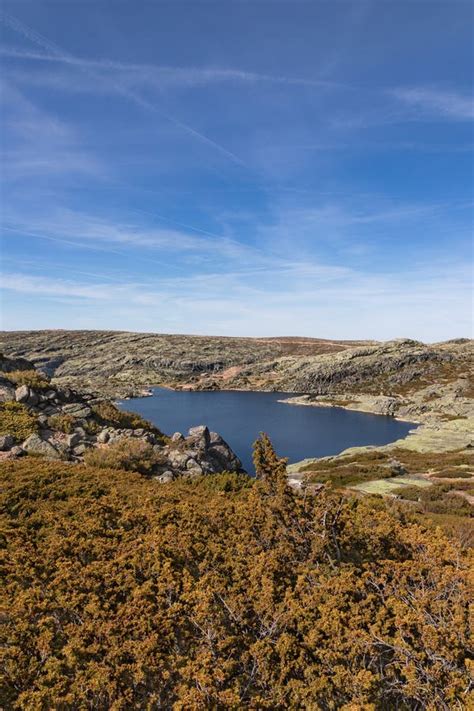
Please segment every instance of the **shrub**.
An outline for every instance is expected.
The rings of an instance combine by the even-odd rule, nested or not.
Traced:
[[[458,483],[434,484],[429,487],[406,486],[395,489],[393,493],[398,495],[407,500],[420,502],[422,512],[427,513],[446,514],[471,517],[474,513],[473,508],[466,499],[455,493],[455,490],[471,490],[473,484],[469,482],[462,482]]]
[[[450,470],[438,472],[437,471],[436,476],[440,478],[447,479],[459,478],[468,479],[472,479],[473,477],[471,473],[465,470],[459,469],[454,469]]]
[[[413,501],[417,501],[420,499],[423,492],[423,487],[419,487],[415,485],[409,485],[405,486],[401,486],[395,489],[393,489],[391,493],[400,497],[406,500]]]
[[[94,415],[101,426],[111,426],[124,429],[144,429],[152,432],[159,437],[163,437],[161,431],[151,423],[135,413],[120,410],[109,401],[102,401],[92,407]]]
[[[376,508],[366,499],[345,498],[327,490],[303,498],[290,491],[272,490],[267,477],[235,493],[214,491],[180,481],[160,485],[133,473],[27,459],[0,465],[0,529],[8,533],[2,540],[8,576],[4,591],[2,703],[5,709],[93,709],[97,711],[135,709],[266,709],[441,710],[469,708],[469,559],[437,529],[426,529],[393,516],[379,499]]]
[[[212,492],[231,492],[236,493],[244,490],[252,486],[255,480],[246,474],[242,473],[225,472],[213,474],[208,474],[183,480],[190,486],[195,487]]]
[[[58,415],[53,415],[48,418],[48,425],[51,429],[58,430],[66,434],[71,434],[74,430],[76,424],[76,420],[72,415],[64,414],[56,414]]]
[[[38,390],[47,389],[51,387],[50,382],[46,376],[36,370],[16,370],[8,373],[6,377],[17,386],[26,385]]]
[[[9,434],[15,438],[15,441],[20,442],[24,440],[32,434],[38,431],[38,422],[36,417],[30,413],[26,406],[18,402],[11,401],[0,404],[0,435]]]
[[[164,464],[165,460],[163,456],[156,452],[151,444],[138,439],[128,438],[123,438],[105,447],[93,448],[87,451],[84,455],[84,461],[90,466],[107,469],[115,469],[138,472],[142,474],[149,475],[153,474],[159,465]]]

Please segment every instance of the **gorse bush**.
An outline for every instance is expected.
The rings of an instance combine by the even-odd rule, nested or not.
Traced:
[[[4,403],[0,403],[0,435],[9,434],[13,436],[16,442],[20,442],[24,440],[32,434],[38,431],[38,422],[36,416],[30,413],[27,407],[20,403],[13,401],[9,401]]]
[[[389,512],[382,500],[347,499],[330,490],[299,498],[285,485],[281,463],[264,437],[256,447],[257,478],[252,484],[221,489],[207,486],[214,476],[162,485],[133,473],[66,464],[23,461],[2,464],[1,521],[5,534],[2,666],[4,673],[2,703],[6,709],[180,710],[236,709],[411,710],[447,711],[467,708],[469,683],[468,636],[468,558],[437,529],[428,531]]]
[[[159,436],[163,436],[159,429],[136,413],[125,411],[119,409],[109,401],[104,401],[94,405],[92,408],[94,416],[99,424],[106,426],[111,426],[124,429],[146,429],[153,432]]]
[[[44,375],[36,370],[20,370],[9,372],[5,375],[9,380],[18,386],[26,385],[37,390],[47,389],[51,387],[49,379]]]
[[[66,414],[56,414],[58,415],[53,415],[48,418],[48,425],[51,429],[58,430],[66,434],[70,434],[73,432],[76,425],[76,420],[73,416]]]
[[[441,484],[437,483],[427,487],[407,486],[403,486],[393,490],[393,493],[404,499],[418,502],[420,506],[420,510],[425,513],[446,514],[460,516],[464,516],[470,518],[474,517],[474,510],[471,504],[457,492],[461,492],[464,490],[474,495],[474,482],[464,481],[460,482],[449,482]]]
[[[164,457],[155,451],[152,445],[142,440],[129,438],[123,438],[107,446],[96,448],[92,448],[85,452],[84,457],[84,461],[91,466],[100,468],[115,469],[119,469],[138,472],[147,475],[153,474],[158,465],[165,463]]]

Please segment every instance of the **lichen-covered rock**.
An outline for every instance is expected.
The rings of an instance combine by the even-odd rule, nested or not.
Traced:
[[[22,447],[25,451],[29,453],[43,456],[49,459],[61,459],[61,454],[49,441],[44,439],[38,434],[32,434],[23,442]]]
[[[0,378],[0,402],[6,402],[10,401],[15,400],[15,387],[7,380],[3,378]]]
[[[20,385],[15,391],[15,398],[17,402],[33,406],[39,402],[39,398],[36,392],[28,387],[27,385]]]
[[[15,442],[14,438],[11,435],[7,434],[5,435],[0,435],[0,451],[5,451],[9,450],[13,447]]]

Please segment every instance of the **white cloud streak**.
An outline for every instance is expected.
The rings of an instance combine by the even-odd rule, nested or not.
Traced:
[[[220,144],[191,126],[159,108],[154,104],[143,98],[136,92],[120,83],[117,79],[109,78],[109,87],[117,94],[130,101],[145,111],[150,112],[163,118],[181,130],[197,139],[215,150],[232,162],[241,166],[245,165],[241,158]],[[3,13],[0,18],[3,23],[35,44],[49,52],[52,56],[65,62],[74,63],[75,58],[58,46],[9,14]],[[93,68],[81,62],[78,66],[96,80],[100,78]]]
[[[434,88],[420,87],[412,88],[399,88],[392,90],[393,96],[407,105],[431,114],[443,116],[447,118],[459,120],[470,120],[474,118],[474,98],[470,95],[464,95],[457,92],[453,92]]]

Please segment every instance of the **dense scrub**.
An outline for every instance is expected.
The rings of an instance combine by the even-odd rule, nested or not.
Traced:
[[[165,464],[166,460],[162,454],[158,453],[152,445],[142,440],[136,440],[129,438],[123,438],[103,448],[90,448],[84,455],[84,461],[89,465],[93,467],[107,469],[119,469],[138,472],[145,475],[152,475],[157,466]]]
[[[461,551],[437,530],[428,532],[389,513],[381,499],[348,500],[329,490],[299,498],[287,486],[283,467],[264,438],[256,448],[255,464],[259,478],[254,484],[245,476],[224,474],[162,485],[133,473],[33,460],[4,463],[1,468],[4,601],[2,663],[4,708],[9,709],[255,709],[455,709],[469,705],[467,561]]]
[[[424,453],[416,452],[406,449],[398,448],[389,451],[371,450],[361,451],[349,456],[344,456],[315,460],[304,466],[299,470],[306,473],[306,479],[308,483],[324,483],[329,482],[336,486],[348,486],[367,481],[393,477],[397,475],[401,466],[407,474],[417,475],[429,472],[433,477],[464,478],[468,479],[474,476],[473,450],[464,450],[439,453]]]
[[[9,434],[14,437],[16,442],[20,442],[26,439],[30,435],[38,431],[38,421],[36,416],[30,412],[26,406],[20,403],[13,401],[0,403],[0,435],[5,435]]]
[[[92,409],[94,418],[100,426],[111,426],[116,428],[133,429],[145,429],[163,437],[159,429],[151,423],[140,416],[139,414],[127,411],[123,411],[119,409],[109,401],[105,400],[94,405]]]
[[[419,502],[421,511],[425,513],[432,513],[449,514],[474,518],[474,507],[463,496],[463,491],[474,496],[474,482],[468,482],[462,481],[460,482],[442,484],[438,483],[429,487],[405,486],[394,490],[393,493],[404,499]]]
[[[25,385],[39,390],[51,388],[49,379],[44,375],[33,368],[28,370],[21,370],[11,371],[6,374],[7,378],[17,386]]]

